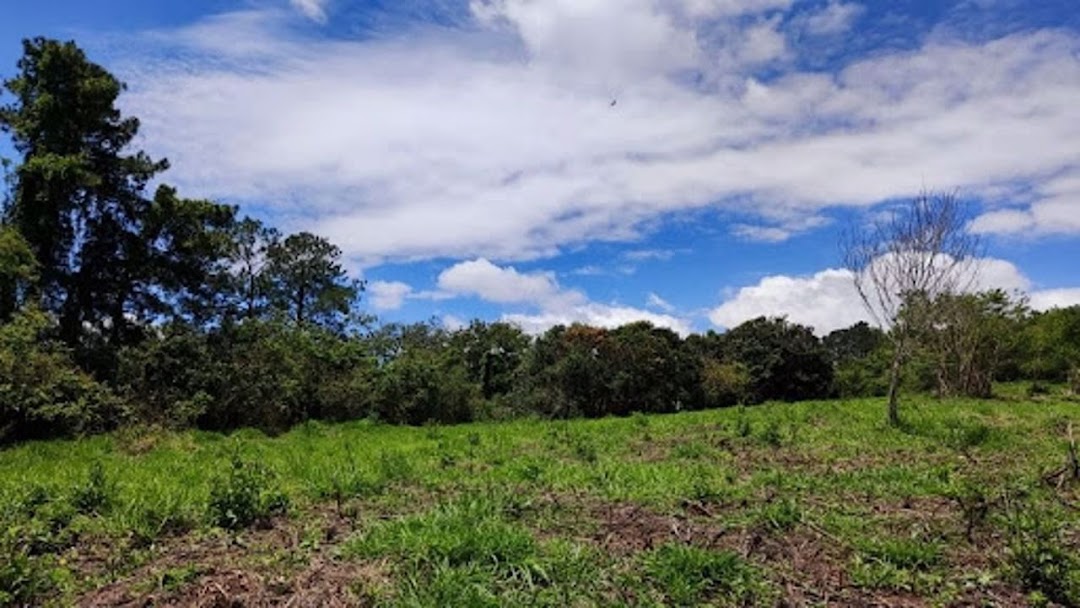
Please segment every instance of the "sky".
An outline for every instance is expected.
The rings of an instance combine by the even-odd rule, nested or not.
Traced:
[[[0,75],[13,76],[22,38],[40,35],[73,40],[128,85],[120,107],[143,121],[138,147],[172,162],[164,179],[188,197],[217,199],[288,231],[308,230],[329,238],[343,250],[350,271],[368,283],[362,306],[386,321],[432,320],[453,328],[474,318],[513,321],[532,333],[574,321],[611,326],[642,319],[683,332],[727,329],[759,315],[786,316],[823,334],[869,318],[841,264],[839,235],[924,191],[954,192],[974,209],[968,230],[981,236],[985,252],[977,287],[1023,291],[1037,310],[1080,303],[1080,12],[1074,0],[194,0],[182,2],[39,0],[6,5],[0,25]],[[3,140],[0,156],[15,155]]]

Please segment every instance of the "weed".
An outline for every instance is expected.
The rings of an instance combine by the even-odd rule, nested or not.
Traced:
[[[496,605],[491,589],[497,583],[524,579],[533,580],[536,569],[537,544],[525,529],[504,521],[502,514],[504,507],[498,500],[482,498],[444,503],[432,511],[398,520],[377,524],[361,536],[346,541],[340,552],[344,557],[391,558],[397,562],[406,581],[404,585],[406,597],[413,598],[405,604],[428,605]]]
[[[452,452],[448,450],[440,450],[439,455],[439,463],[442,469],[449,469],[455,467],[457,464],[457,456]]]
[[[72,505],[79,513],[87,515],[98,515],[108,508],[111,498],[115,491],[114,487],[107,479],[103,467],[100,462],[95,462],[90,469],[86,481],[76,486],[72,493],[71,499]]]
[[[207,511],[211,524],[230,530],[237,530],[258,523],[264,522],[274,515],[284,514],[288,510],[289,500],[285,494],[274,487],[272,473],[264,467],[245,461],[238,456],[234,456],[226,473],[218,477],[212,482]]]
[[[480,447],[482,443],[482,439],[480,434],[475,432],[470,432],[467,437],[468,444],[473,448]]]
[[[717,501],[723,497],[723,493],[719,488],[710,469],[700,465],[692,469],[692,474],[690,494],[691,499],[702,502],[708,502]]]
[[[857,586],[873,589],[887,589],[912,591],[935,586],[940,582],[940,576],[934,572],[943,562],[943,546],[937,542],[931,542],[921,539],[884,538],[858,542],[858,550],[853,559],[851,574],[852,580]]]
[[[984,526],[993,506],[993,501],[989,498],[986,485],[965,476],[952,481],[946,495],[960,510],[965,527],[965,537],[969,542],[973,542],[975,531]]]
[[[1011,572],[1025,590],[1044,596],[1049,600],[1064,606],[1080,606],[1080,560],[1074,551],[1069,550],[1062,541],[1062,531],[1059,518],[1044,510],[1020,503],[1009,503],[1008,521],[1010,537],[1009,542],[1008,559]]]
[[[592,441],[585,437],[576,437],[573,443],[573,452],[576,457],[585,463],[594,464],[598,461],[599,455],[596,446]]]
[[[768,589],[757,570],[735,553],[726,551],[717,552],[686,545],[668,544],[644,555],[644,571],[649,580],[673,606],[699,606],[710,600],[722,598],[735,605],[752,605],[763,602],[768,594]]]
[[[759,521],[768,529],[778,532],[782,532],[790,530],[803,521],[803,511],[797,502],[791,499],[782,499],[768,504],[762,508],[759,514]]]
[[[415,476],[416,472],[414,467],[408,456],[404,452],[397,450],[388,450],[380,453],[378,463],[378,471],[380,479],[385,483],[389,484],[406,482],[412,480]]]
[[[708,454],[709,448],[701,442],[695,441],[678,443],[671,451],[671,455],[673,458],[690,460],[702,458]]]
[[[6,606],[35,605],[37,599],[49,591],[52,586],[48,570],[43,563],[44,557],[30,556],[30,551],[19,539],[19,527],[10,527],[1,532],[0,545],[0,605]]]
[[[175,590],[193,581],[203,574],[202,568],[197,565],[192,564],[181,567],[167,569],[157,574],[155,578],[155,585],[157,589],[169,591]]]
[[[760,438],[763,443],[771,447],[776,448],[780,447],[783,443],[783,439],[781,430],[781,426],[779,422],[771,419],[762,432]]]
[[[928,571],[940,565],[944,559],[943,547],[940,542],[923,539],[893,538],[881,538],[864,542],[859,545],[859,552],[866,558],[891,565],[899,569]]]
[[[948,425],[944,433],[946,445],[961,453],[966,453],[987,443],[993,437],[993,428],[983,423],[954,422]]]
[[[535,483],[540,481],[543,475],[544,470],[540,464],[534,462],[530,462],[525,464],[520,468],[519,473],[523,480],[531,483]]]
[[[424,434],[427,439],[434,441],[441,441],[443,438],[443,434],[440,425],[432,423],[426,425]]]
[[[738,414],[735,423],[735,433],[738,437],[747,438],[751,436],[753,431],[753,427],[751,422],[747,416],[744,405],[738,408]]]

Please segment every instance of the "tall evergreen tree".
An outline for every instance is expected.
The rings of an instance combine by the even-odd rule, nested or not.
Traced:
[[[3,84],[15,101],[0,108],[0,127],[10,135],[23,160],[15,171],[15,188],[8,214],[10,222],[25,236],[40,266],[40,286],[43,305],[58,315],[62,338],[76,344],[85,325],[107,329],[115,337],[121,336],[126,325],[131,283],[137,279],[130,266],[143,245],[138,226],[149,205],[142,194],[149,180],[168,167],[166,160],[155,160],[142,152],[127,151],[140,128],[137,118],[123,116],[115,104],[125,86],[104,68],[88,60],[83,51],[73,43],[39,38],[23,41],[24,54],[18,63],[19,74]]]
[[[265,273],[270,305],[298,325],[309,323],[332,329],[340,329],[346,325],[352,307],[364,285],[350,279],[340,262],[341,250],[326,239],[307,232],[301,232],[271,244],[268,249]]]

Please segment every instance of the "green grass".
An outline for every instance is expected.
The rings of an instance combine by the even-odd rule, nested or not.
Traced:
[[[904,425],[888,427],[880,400],[780,404],[673,415],[573,421],[522,421],[408,429],[361,422],[333,425],[311,422],[273,439],[248,430],[228,436],[198,432],[131,431],[81,440],[23,444],[0,452],[0,604],[33,601],[66,605],[107,584],[125,584],[142,593],[180,593],[213,570],[196,563],[166,564],[174,545],[232,536],[246,552],[252,570],[288,580],[315,562],[378,572],[354,586],[370,603],[399,606],[769,605],[788,592],[823,584],[794,564],[793,550],[815,550],[845,584],[833,592],[854,602],[881,593],[904,593],[932,604],[948,604],[982,592],[1047,598],[1064,605],[1080,602],[1080,511],[1080,485],[1060,478],[1048,486],[1042,478],[1066,464],[1066,428],[1080,428],[1080,405],[1064,401],[942,401],[911,397],[903,404]],[[311,539],[296,546],[261,540],[258,528],[275,525],[302,529]],[[321,539],[316,514],[342,522],[334,539]]]

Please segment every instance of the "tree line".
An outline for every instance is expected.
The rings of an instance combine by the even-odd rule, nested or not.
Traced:
[[[895,330],[887,333],[863,323],[819,339],[810,328],[776,318],[755,319],[724,333],[683,336],[642,322],[611,329],[575,325],[556,327],[535,338],[508,324],[477,322],[452,331],[433,323],[381,324],[362,310],[363,283],[348,278],[339,248],[314,233],[285,234],[219,202],[186,198],[160,180],[169,163],[133,149],[140,123],[116,107],[125,86],[73,43],[39,38],[26,41],[16,76],[3,82],[8,101],[0,109],[0,125],[21,158],[4,164],[6,185],[0,227],[0,442],[100,432],[135,423],[219,430],[254,427],[276,432],[303,421],[372,418],[392,423],[418,424],[528,415],[566,417],[673,411],[759,402],[884,394],[888,391]],[[1033,314],[1015,296],[992,292],[964,295],[945,293],[907,300],[900,315],[933,309],[935,324],[905,324],[904,340],[918,346],[906,350],[905,384],[946,394],[988,396],[994,381],[1027,378],[1051,382],[1074,380],[1080,356],[1080,308]]]

